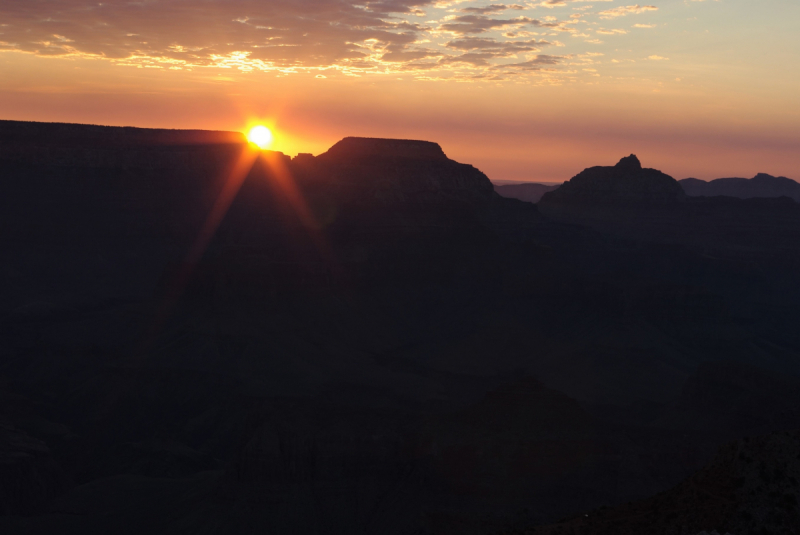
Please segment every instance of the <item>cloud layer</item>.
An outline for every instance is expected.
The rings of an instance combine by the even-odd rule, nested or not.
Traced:
[[[0,5],[0,50],[14,50],[46,56],[98,56],[124,64],[180,69],[222,65],[241,69],[287,72],[334,69],[350,75],[377,73],[465,79],[518,76],[568,71],[582,56],[578,54],[543,52],[546,48],[561,46],[558,36],[624,35],[622,30],[593,28],[591,20],[608,22],[619,17],[657,10],[656,6],[623,5],[595,11],[581,0],[543,0],[522,5],[452,0],[385,0],[356,2],[352,0],[160,0],[89,2],[83,0],[4,0]],[[554,7],[567,6],[563,18],[553,17]]]

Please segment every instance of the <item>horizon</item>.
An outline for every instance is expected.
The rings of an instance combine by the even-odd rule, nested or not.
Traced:
[[[243,136],[243,141],[247,141],[247,132],[219,130],[141,127],[130,125],[114,125],[39,121],[21,121],[0,119],[0,123],[4,121],[37,123],[42,124],[56,124],[101,127],[134,129],[183,132],[214,132],[239,134]],[[547,179],[529,180],[524,178],[516,179],[495,179],[487,174],[487,177],[493,185],[508,185],[535,184],[547,186],[555,186],[560,185],[569,180],[582,170],[578,170],[568,178],[560,179]],[[408,141],[421,141],[432,142],[442,146],[434,140],[395,138],[373,138],[367,139],[392,139]],[[719,177],[708,179],[699,179],[708,182],[712,180],[732,178],[742,178],[749,179],[754,177],[736,176],[738,177]],[[695,175],[681,178],[673,177],[677,181],[688,179],[698,179]],[[293,154],[288,152],[287,156],[294,157],[305,152],[301,149]],[[283,152],[271,147],[267,148],[262,147],[258,150]],[[350,138],[367,138],[364,136],[346,136],[341,139]],[[609,166],[614,164],[605,163],[599,166]],[[317,156],[327,149],[312,155]],[[794,181],[799,182],[791,177],[781,177],[788,178]],[[768,173],[759,173],[753,176],[764,174],[771,175]],[[446,155],[448,153],[442,148]],[[471,163],[467,161],[461,163]]]
[[[511,5],[472,1],[395,0],[361,3],[309,0],[304,3],[206,2],[201,9],[187,2],[165,1],[144,5],[105,3],[90,7],[68,0],[54,6],[11,0],[0,7],[0,119],[164,128],[243,131],[260,122],[275,130],[275,151],[319,153],[346,135],[436,140],[453,159],[473,164],[495,180],[559,182],[592,165],[605,164],[620,154],[637,153],[646,164],[677,178],[750,177],[760,172],[791,177],[800,176],[800,73],[790,67],[800,59],[799,5],[781,0],[769,0],[754,7],[743,0],[666,0],[641,5],[617,0],[552,0]]]

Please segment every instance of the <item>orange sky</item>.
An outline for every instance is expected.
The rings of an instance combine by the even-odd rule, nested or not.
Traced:
[[[451,158],[477,166],[495,180],[563,181],[590,165],[612,165],[622,156],[635,152],[646,166],[658,168],[678,178],[695,177],[752,176],[761,171],[800,179],[800,8],[795,1],[765,0],[756,6],[747,0],[666,0],[649,6],[611,0],[592,2],[557,0],[510,4],[468,1],[415,2],[408,0],[352,3],[335,0],[193,2],[178,0],[160,0],[134,11],[130,2],[110,2],[91,7],[80,1],[29,2],[6,0],[0,6],[0,119],[77,122],[154,127],[242,130],[257,120],[276,130],[275,150],[318,153],[347,135],[413,138],[437,141]]]

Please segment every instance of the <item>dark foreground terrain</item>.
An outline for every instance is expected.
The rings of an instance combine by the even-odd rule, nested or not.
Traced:
[[[238,134],[0,122],[0,533],[292,534],[695,533],[795,533],[800,527],[797,500],[800,412],[800,204],[788,199],[690,198],[674,179],[626,158],[615,166],[588,169],[534,204],[499,197],[480,170],[448,159],[436,143],[348,138],[317,157],[254,152]]]

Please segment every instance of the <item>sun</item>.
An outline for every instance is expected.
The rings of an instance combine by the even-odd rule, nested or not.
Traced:
[[[248,134],[248,141],[258,146],[262,150],[267,148],[273,142],[273,134],[266,126],[261,125],[251,128]]]

